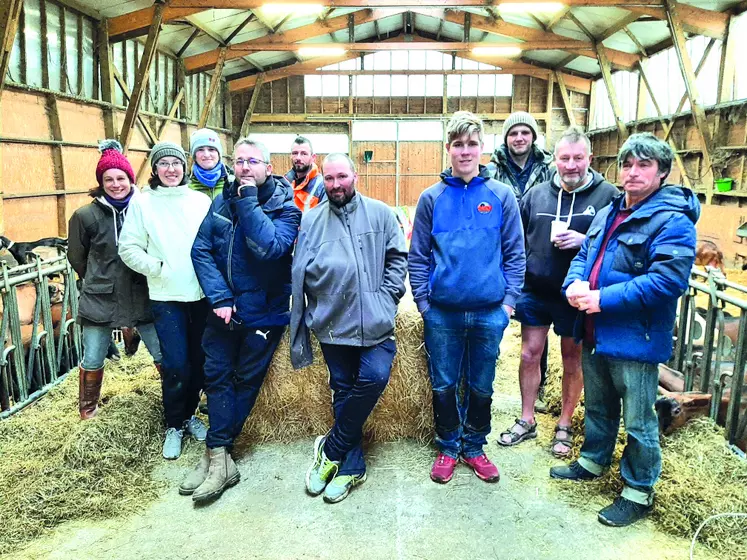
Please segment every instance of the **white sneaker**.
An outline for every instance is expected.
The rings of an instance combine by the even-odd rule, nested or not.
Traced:
[[[171,460],[180,458],[182,448],[183,430],[178,430],[175,428],[169,428],[166,432],[163,448],[163,458]]]
[[[205,425],[200,419],[193,415],[190,419],[185,422],[183,430],[192,435],[196,440],[201,442],[206,440],[208,429]]]

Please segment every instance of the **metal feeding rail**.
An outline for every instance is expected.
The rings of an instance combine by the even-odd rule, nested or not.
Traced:
[[[6,418],[33,402],[63,380],[82,355],[80,329],[76,322],[78,307],[78,292],[73,271],[66,257],[62,255],[46,261],[37,258],[34,263],[9,268],[5,262],[0,270],[0,293],[3,305],[0,331],[4,345],[0,358],[0,419]],[[31,325],[22,325],[17,290],[24,285],[34,285],[36,294],[33,309],[33,321]],[[63,301],[52,304],[49,290],[51,278],[57,279],[64,287]],[[26,327],[28,341],[24,344],[23,327]],[[59,312],[56,333],[53,317]]]
[[[685,391],[693,391],[697,377],[698,384],[695,390],[712,395],[710,417],[718,421],[720,404],[725,390],[729,384],[731,396],[724,423],[726,437],[731,445],[747,437],[747,411],[739,415],[743,396],[745,367],[747,358],[747,287],[728,281],[717,269],[710,269],[707,273],[693,268],[690,278],[688,292],[681,298],[676,334],[676,342],[671,367],[684,375]],[[698,310],[695,300],[698,294],[708,294],[708,308]],[[738,322],[735,341],[729,337],[727,323]],[[739,309],[739,317],[731,317],[725,309],[728,304]],[[704,328],[696,319],[697,314],[701,316],[705,314]],[[746,299],[724,292],[727,288],[736,292]]]

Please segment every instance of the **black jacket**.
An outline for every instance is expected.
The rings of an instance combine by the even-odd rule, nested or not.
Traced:
[[[98,198],[74,212],[69,222],[68,259],[82,281],[78,315],[80,322],[115,328],[135,326],[142,323],[152,322],[147,283],[145,277],[133,271],[124,264],[118,254],[118,240],[123,216],[117,216],[114,209],[102,198]],[[137,186],[133,195],[138,196]]]
[[[557,218],[558,196],[561,189],[556,183],[554,171],[549,180],[534,187],[526,192],[519,203],[524,228],[527,260],[524,289],[549,298],[561,296],[561,288],[571,263],[579,250],[561,250],[555,247],[550,240],[551,232],[551,222]],[[562,191],[559,219],[567,221],[572,202],[573,208],[569,229],[585,234],[597,213],[611,202],[619,193],[616,187],[608,182],[596,171],[590,169],[593,177],[591,185],[572,193]]]

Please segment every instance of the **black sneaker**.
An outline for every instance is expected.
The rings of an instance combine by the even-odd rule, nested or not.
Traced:
[[[646,505],[637,503],[622,497],[617,497],[612,504],[604,508],[599,512],[598,517],[599,522],[605,525],[613,527],[622,527],[627,526],[647,516],[653,509],[653,505]]]
[[[568,465],[553,467],[550,470],[550,478],[578,481],[586,481],[596,479],[600,475],[596,475],[583,467],[576,461],[574,461]]]

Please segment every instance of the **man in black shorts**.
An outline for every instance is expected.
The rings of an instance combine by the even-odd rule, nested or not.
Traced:
[[[525,234],[527,265],[524,287],[517,304],[515,317],[522,325],[522,348],[519,375],[522,403],[522,413],[513,426],[501,434],[498,443],[504,446],[514,445],[537,436],[534,409],[540,383],[540,361],[550,326],[561,339],[561,351],[563,362],[562,409],[551,448],[553,455],[564,458],[570,454],[572,442],[571,419],[583,388],[581,361],[581,345],[574,342],[573,333],[577,310],[568,303],[561,293],[562,284],[572,261],[585,238],[585,234],[597,212],[609,204],[618,193],[616,188],[590,167],[591,157],[590,142],[580,129],[573,127],[564,132],[556,144],[554,153],[557,170],[549,180],[529,190],[519,202]]]

